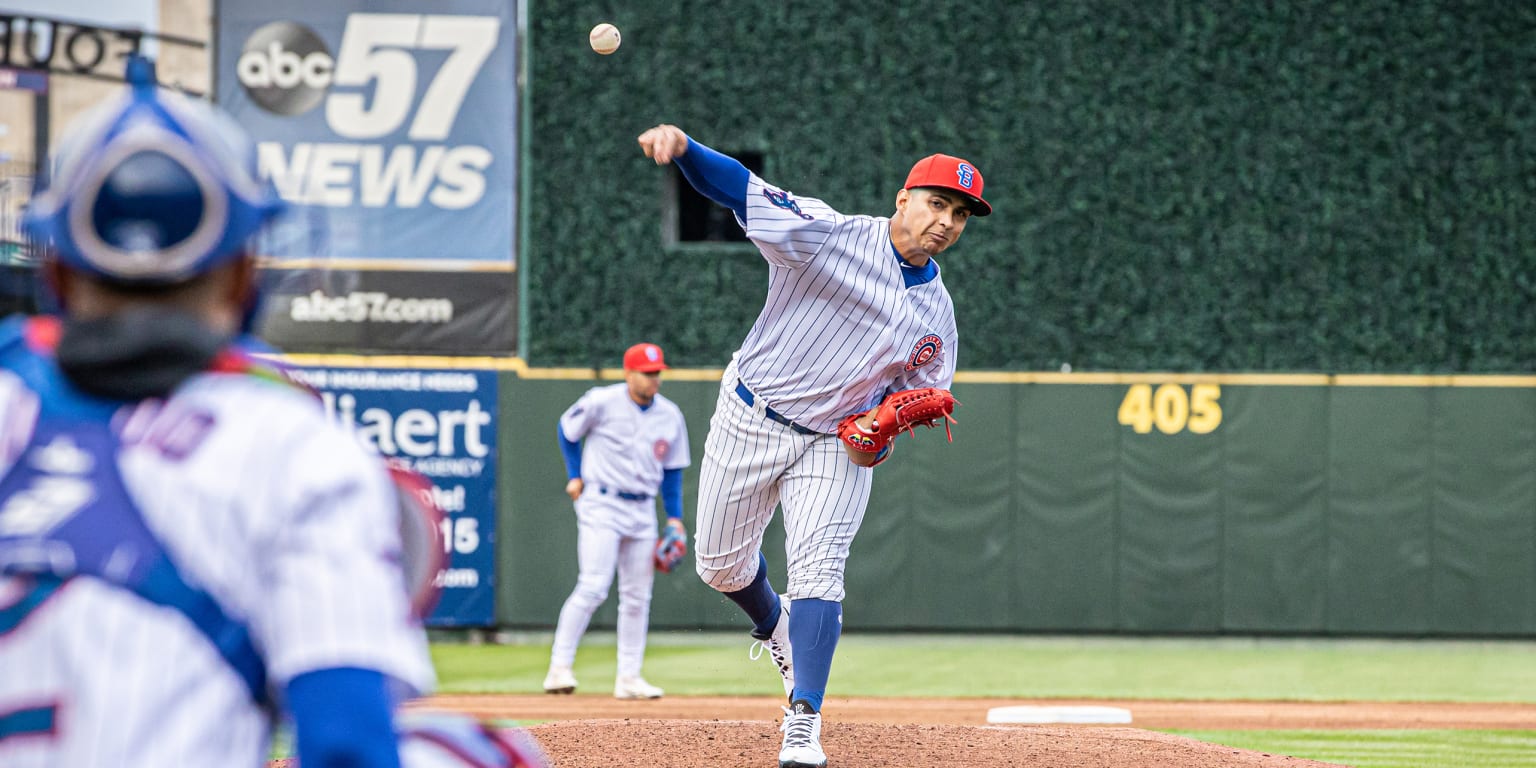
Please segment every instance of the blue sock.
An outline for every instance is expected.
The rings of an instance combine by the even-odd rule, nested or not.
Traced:
[[[751,584],[741,590],[722,593],[728,598],[740,606],[754,623],[754,636],[764,640],[771,634],[776,625],[781,613],[780,598],[769,583],[766,558],[760,551],[758,571]]]
[[[818,599],[797,599],[792,602],[790,613],[790,638],[794,669],[795,685],[790,701],[804,700],[820,712],[836,646],[840,637],[842,622],[841,603]]]

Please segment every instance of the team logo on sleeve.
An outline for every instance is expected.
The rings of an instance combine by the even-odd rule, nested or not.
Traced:
[[[658,461],[664,461],[670,452],[670,444],[667,440],[659,439],[653,443],[653,454]]]
[[[914,346],[910,353],[905,368],[907,372],[927,364],[937,357],[942,348],[942,340],[937,334],[928,334],[921,338]]]
[[[802,211],[791,193],[784,191],[764,187],[762,194],[771,203],[775,206],[792,212],[801,218],[807,220],[813,220],[814,217]]]

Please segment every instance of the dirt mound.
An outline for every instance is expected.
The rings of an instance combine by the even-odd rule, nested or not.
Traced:
[[[1321,768],[1332,764],[1213,745],[1186,738],[1133,728],[1113,727],[899,725],[828,722],[821,741],[834,768],[886,768],[911,765],[950,765],[971,768],[1017,768],[1047,766],[1054,768],[1217,768]],[[781,735],[775,721],[624,720],[578,720],[547,723],[530,728],[558,768],[749,768],[775,767]]]
[[[1039,701],[1000,699],[876,699],[828,697],[823,738],[831,768],[885,768],[914,765],[940,765],[970,768],[1077,768],[1184,768],[1266,766],[1311,767],[1329,764],[1214,745],[1142,728],[1217,730],[1261,728],[1296,729],[1357,728],[1526,728],[1536,720],[1536,704],[1499,704],[1340,702]],[[656,701],[618,701],[604,694],[536,695],[463,694],[434,696],[423,705],[466,712],[488,719],[540,723],[529,727],[559,768],[633,768],[774,768],[781,737],[775,717],[782,700],[775,697],[670,696]],[[989,726],[985,715],[990,707],[1023,704],[1083,704],[1120,706],[1131,710],[1135,727],[1065,726]],[[295,768],[290,761],[274,761],[271,768]]]

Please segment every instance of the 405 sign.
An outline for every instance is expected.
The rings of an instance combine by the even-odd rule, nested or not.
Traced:
[[[1154,390],[1151,384],[1133,384],[1127,391],[1118,409],[1118,421],[1139,434],[1149,434],[1154,427],[1163,434],[1175,434],[1185,431],[1195,434],[1208,434],[1217,429],[1222,421],[1222,411],[1219,401],[1221,394],[1220,386],[1215,384],[1194,384],[1186,391],[1182,385],[1171,383],[1161,384]]]

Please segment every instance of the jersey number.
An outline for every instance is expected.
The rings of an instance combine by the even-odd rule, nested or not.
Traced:
[[[57,733],[57,713],[59,708],[56,703],[41,704],[34,699],[25,707],[6,711],[0,709],[0,745],[11,738],[34,737],[51,737]],[[24,620],[62,586],[63,581],[56,578],[43,577],[22,592],[16,600],[7,605],[0,605],[0,638],[20,626]],[[13,583],[27,584],[27,580],[13,580]]]

